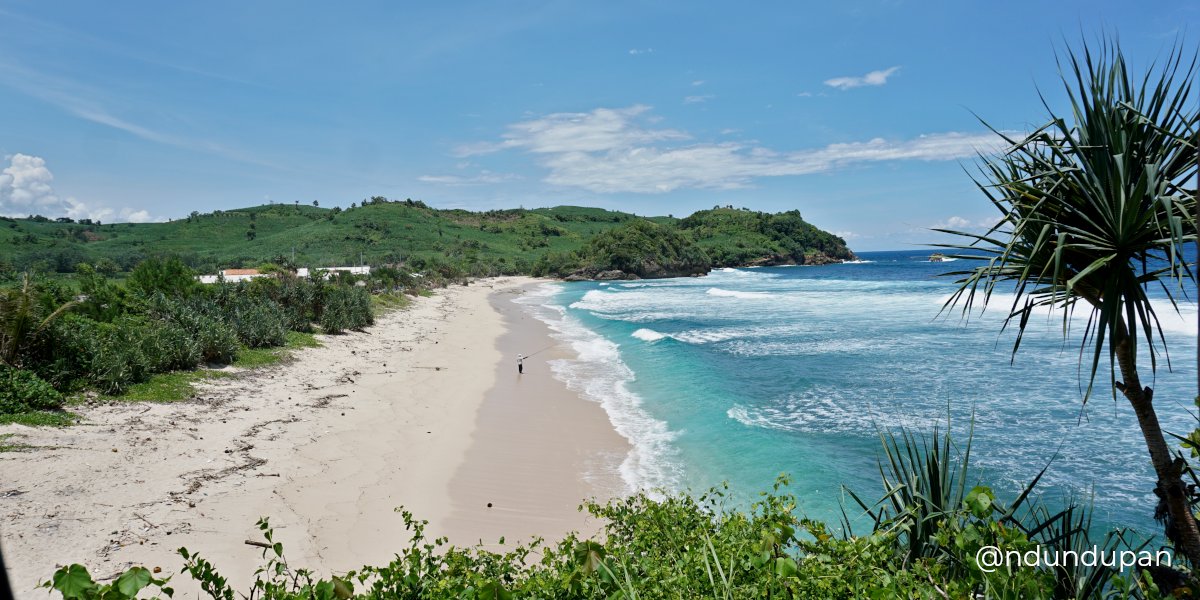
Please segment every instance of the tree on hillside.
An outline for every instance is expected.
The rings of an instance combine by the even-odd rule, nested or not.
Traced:
[[[1061,117],[1045,102],[1049,122],[1022,138],[998,133],[1011,148],[998,156],[981,158],[979,187],[1002,214],[999,221],[984,234],[939,230],[972,239],[971,244],[945,247],[985,251],[987,256],[961,255],[987,262],[971,270],[958,272],[960,286],[945,307],[960,305],[966,313],[980,298],[985,305],[1000,282],[1012,282],[1016,297],[1004,325],[1017,325],[1014,354],[1034,310],[1044,307],[1062,310],[1064,334],[1074,311],[1087,312],[1080,354],[1091,362],[1085,402],[1107,349],[1109,383],[1127,399],[1135,414],[1158,480],[1155,491],[1160,500],[1156,515],[1176,549],[1195,567],[1200,567],[1200,532],[1182,476],[1187,466],[1182,456],[1172,456],[1153,405],[1153,390],[1140,379],[1139,345],[1152,373],[1158,368],[1157,355],[1166,350],[1158,317],[1145,289],[1152,285],[1162,290],[1172,304],[1196,275],[1181,254],[1186,243],[1196,239],[1195,201],[1196,147],[1198,115],[1191,85],[1196,71],[1196,58],[1186,59],[1179,49],[1143,76],[1130,73],[1118,44],[1105,42],[1099,50],[1070,51],[1060,67],[1071,109],[1070,118]]]

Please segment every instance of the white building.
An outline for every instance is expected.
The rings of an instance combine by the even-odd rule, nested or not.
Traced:
[[[324,277],[327,279],[332,276],[332,272],[346,272],[355,275],[369,275],[371,272],[371,266],[351,266],[347,267],[320,267],[312,269],[315,271],[325,271]],[[310,273],[310,268],[299,268],[296,272],[297,276],[302,277],[308,277]]]
[[[225,269],[220,272],[220,275],[202,275],[198,277],[199,283],[209,284],[217,283],[223,276],[225,282],[233,283],[250,280],[259,277],[269,276],[268,274],[262,273],[255,269]]]
[[[201,275],[197,277],[199,282],[205,284],[215,284],[223,277],[225,282],[233,283],[250,280],[256,278],[270,276],[270,273],[262,273],[256,269],[228,269],[220,271],[220,275]],[[295,274],[299,277],[308,277],[311,271],[324,271],[324,279],[331,278],[333,272],[345,272],[355,275],[369,275],[371,271],[371,266],[351,266],[347,267],[322,267],[313,269],[305,268],[298,268]]]

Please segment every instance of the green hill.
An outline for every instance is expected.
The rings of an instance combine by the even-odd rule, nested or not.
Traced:
[[[798,212],[772,214],[727,208],[701,211],[682,220],[671,217],[644,217],[603,209],[572,206],[478,212],[434,209],[418,201],[390,201],[379,196],[346,210],[303,205],[267,205],[192,215],[165,223],[105,224],[38,217],[0,220],[0,274],[24,271],[71,273],[83,262],[110,272],[127,271],[149,256],[174,254],[199,272],[214,272],[221,268],[256,266],[266,262],[311,266],[358,264],[405,264],[415,268],[449,268],[473,275],[528,273],[589,276],[614,269],[645,278],[702,272],[713,266],[826,262],[853,258],[844,241],[803,221]]]
[[[707,252],[714,267],[728,267],[754,265],[819,264],[855,259],[843,239],[803,221],[799,212],[794,210],[775,214],[750,211],[746,209],[715,208],[696,212],[678,223],[679,228],[693,234],[699,246]]]

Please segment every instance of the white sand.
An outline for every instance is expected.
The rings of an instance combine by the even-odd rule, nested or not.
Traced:
[[[62,563],[81,562],[98,578],[109,578],[135,564],[162,568],[164,574],[177,573],[183,560],[174,553],[181,545],[212,560],[237,589],[244,589],[262,553],[242,541],[261,539],[254,525],[259,516],[269,516],[292,564],[326,574],[389,561],[408,539],[397,506],[431,521],[430,532],[464,545],[494,536],[496,527],[481,527],[477,509],[482,497],[515,498],[506,480],[562,491],[522,498],[520,510],[504,521],[509,538],[594,527],[573,509],[585,495],[618,493],[611,480],[597,487],[581,483],[573,461],[522,450],[519,463],[466,457],[491,455],[497,437],[485,431],[491,422],[512,428],[512,419],[490,420],[481,409],[485,398],[504,402],[493,389],[505,364],[497,345],[506,328],[489,295],[495,289],[531,283],[528,278],[503,278],[440,291],[432,298],[418,298],[410,309],[390,314],[365,333],[320,337],[324,347],[296,352],[294,362],[207,385],[196,400],[171,404],[131,403],[82,409],[85,424],[61,429],[1,426],[0,433],[18,433],[12,441],[37,447],[33,451],[0,453],[0,540],[18,598],[45,598],[46,591],[33,589]],[[621,452],[623,441],[610,430],[602,410],[560,390],[551,393],[556,402],[571,402],[570,421],[549,428],[559,441],[569,426],[587,429],[577,454],[584,462]],[[521,433],[537,449],[546,424],[543,418]],[[198,590],[186,576],[175,575],[178,597],[193,597]],[[481,464],[491,479],[478,484]],[[496,523],[485,512],[483,522]]]

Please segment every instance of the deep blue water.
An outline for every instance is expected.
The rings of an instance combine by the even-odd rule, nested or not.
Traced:
[[[1054,458],[1040,489],[1047,503],[1060,504],[1067,495],[1093,500],[1099,525],[1125,525],[1152,534],[1153,475],[1134,416],[1123,398],[1114,399],[1104,371],[1086,407],[1082,400],[1079,342],[1083,321],[1076,317],[1071,339],[1063,342],[1061,313],[1036,318],[1011,365],[1012,332],[999,332],[1009,296],[998,297],[985,313],[963,320],[959,312],[937,315],[954,288],[952,279],[935,275],[969,265],[966,261],[929,263],[927,251],[861,253],[861,264],[718,270],[706,277],[630,282],[551,284],[520,300],[577,350],[580,359],[552,363],[556,375],[587,397],[603,404],[618,430],[636,447],[619,468],[630,487],[705,488],[727,480],[748,499],[787,471],[804,514],[836,524],[843,483],[865,498],[876,498],[881,490],[877,468],[880,428],[926,432],[949,421],[962,440],[974,415],[975,429],[972,460],[982,481],[1011,497]],[[1196,391],[1196,306],[1182,303],[1180,318],[1164,301],[1159,312],[1173,361],[1169,372],[1162,356],[1156,377],[1143,359],[1143,378],[1156,389],[1156,406],[1165,429],[1184,434],[1197,425],[1189,410]]]

